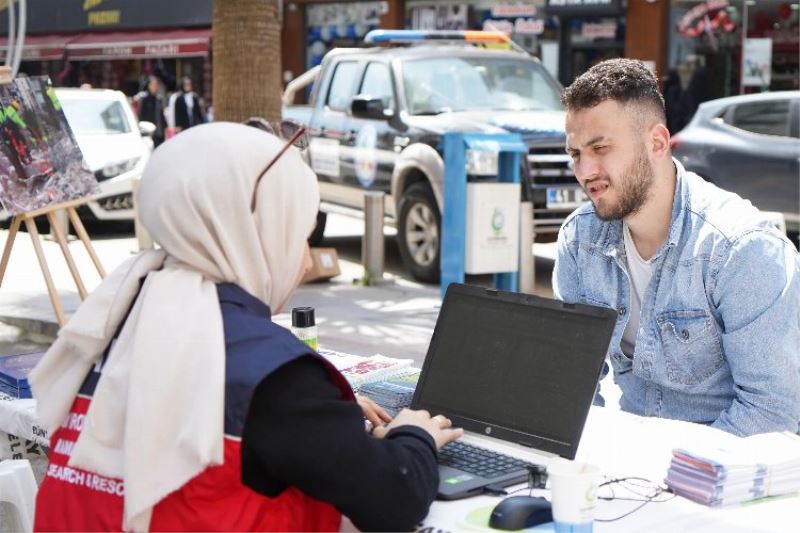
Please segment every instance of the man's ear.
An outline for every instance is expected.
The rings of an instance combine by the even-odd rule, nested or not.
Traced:
[[[662,158],[671,156],[670,147],[670,133],[664,124],[660,123],[653,124],[648,133],[649,138],[648,140],[651,148],[652,154],[654,158]]]

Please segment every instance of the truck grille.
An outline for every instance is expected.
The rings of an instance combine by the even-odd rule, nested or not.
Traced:
[[[534,205],[534,229],[538,234],[549,233],[556,233],[565,217],[574,210],[575,206],[561,208],[547,207],[547,189],[557,187],[579,188],[574,173],[569,165],[571,158],[565,153],[563,143],[544,145],[535,144],[530,146],[528,155],[530,196]]]

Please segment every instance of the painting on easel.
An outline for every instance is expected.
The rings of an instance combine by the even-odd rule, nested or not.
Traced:
[[[48,77],[17,78],[10,83],[0,86],[0,203],[12,216],[62,202],[88,196],[98,191],[98,183],[86,164]]]

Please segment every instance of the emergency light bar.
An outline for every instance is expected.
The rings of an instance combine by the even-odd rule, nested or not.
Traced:
[[[437,30],[372,30],[365,35],[364,42],[369,44],[386,43],[419,43],[425,41],[456,41],[472,43],[507,43],[511,40],[506,33],[499,31],[459,31]]]

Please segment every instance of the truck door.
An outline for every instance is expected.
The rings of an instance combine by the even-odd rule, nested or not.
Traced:
[[[354,169],[351,185],[367,190],[380,190],[390,194],[391,179],[396,157],[394,149],[395,139],[398,133],[390,124],[388,114],[386,120],[369,119],[349,117],[347,142],[352,159],[343,164]],[[391,113],[396,113],[395,99],[390,69],[386,63],[374,61],[367,64],[356,94],[381,99],[385,109]],[[352,176],[345,178],[350,180]]]
[[[321,87],[321,95],[322,102],[315,112],[311,127],[312,138],[309,150],[310,162],[321,183],[344,184],[354,173],[353,168],[344,168],[342,164],[342,148],[347,142],[348,131],[347,127],[349,119],[348,112],[355,86],[362,65],[357,61],[341,61],[335,65],[328,87]]]

